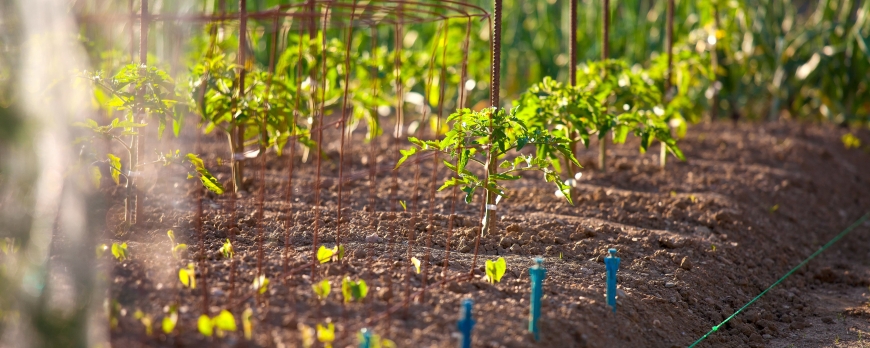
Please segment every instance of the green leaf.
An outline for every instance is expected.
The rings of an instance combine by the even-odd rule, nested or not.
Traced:
[[[222,310],[217,316],[212,319],[215,328],[222,331],[233,331],[233,332],[237,330],[236,322],[234,316],[227,310]]]
[[[179,278],[183,286],[187,287],[191,289],[196,289],[195,271],[195,267],[193,263],[188,263],[187,267],[179,269]]]
[[[196,170],[200,175],[201,182],[205,188],[219,195],[223,194],[225,190],[218,180],[205,168],[204,163],[197,155],[188,152],[187,156],[188,160],[195,166]]]
[[[342,281],[342,293],[345,303],[349,302],[353,300],[358,302],[363,300],[367,295],[368,289],[366,283],[362,280],[354,282],[349,277],[345,277]]]
[[[462,192],[466,192],[465,201],[469,205],[472,201],[474,192],[476,187],[472,186],[467,186],[462,188]]]
[[[470,156],[470,152],[467,148],[461,152],[459,159],[457,168],[457,172],[464,172],[469,160]]]
[[[335,329],[333,323],[330,323],[325,327],[320,324],[317,325],[317,338],[319,342],[329,344],[335,340]]]
[[[630,129],[626,126],[619,126],[614,129],[613,138],[613,142],[617,144],[621,144],[625,142]]]
[[[112,154],[108,154],[109,161],[110,165],[110,172],[114,182],[118,185],[119,183],[119,178],[121,173],[120,171],[122,168],[120,158]]]
[[[244,333],[244,337],[249,340],[252,338],[252,321],[253,313],[252,309],[249,307],[243,312],[242,317],[243,327]]]
[[[323,279],[320,283],[312,284],[312,288],[315,294],[317,295],[318,299],[323,300],[327,298],[331,291],[331,285],[327,279]]]
[[[210,337],[213,335],[214,324],[207,314],[203,314],[199,317],[197,326],[199,331],[203,336]]]
[[[504,258],[501,257],[494,262],[488,259],[485,264],[486,275],[487,279],[492,283],[500,282],[506,270],[506,262]]]
[[[414,266],[417,274],[420,274],[421,270],[421,261],[415,257],[411,257],[411,262]]]
[[[162,323],[162,329],[165,334],[169,334],[173,332],[177,324],[178,316],[176,311],[170,311],[169,315],[163,318]]]
[[[399,160],[394,168],[394,170],[399,168],[409,157],[414,155],[417,151],[417,148],[413,147],[407,150],[399,150],[402,155],[402,156]]]
[[[179,253],[183,251],[188,249],[188,246],[185,244],[181,243],[179,244],[178,244],[172,249],[173,255],[175,258],[179,258]]]
[[[111,249],[113,256],[119,261],[125,261],[128,257],[127,243],[126,242],[122,244],[114,243],[113,242]]]
[[[334,251],[325,247],[325,246],[321,245],[317,252],[317,258],[318,260],[321,264],[326,263],[330,261],[334,253]]]
[[[405,202],[404,200],[400,200],[399,202],[403,209],[403,210],[407,211],[407,207]]]
[[[511,175],[499,173],[495,173],[490,176],[490,180],[517,180],[521,179],[521,176],[515,175]]]

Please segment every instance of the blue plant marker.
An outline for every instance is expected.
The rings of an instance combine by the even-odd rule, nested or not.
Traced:
[[[470,299],[464,299],[462,304],[463,308],[460,316],[460,320],[457,325],[459,331],[461,335],[460,340],[460,348],[471,348],[471,333],[474,326],[476,322],[472,317],[472,307],[473,301]]]
[[[608,249],[609,254],[604,260],[606,267],[606,275],[607,289],[606,293],[607,299],[607,304],[611,306],[615,314],[616,310],[616,295],[617,289],[616,285],[617,279],[617,273],[620,263],[620,258],[616,256],[617,249]]]
[[[546,276],[546,271],[543,267],[543,258],[536,258],[535,260],[536,264],[529,269],[529,271],[532,285],[530,302],[531,306],[530,310],[529,331],[533,333],[536,341],[539,340],[539,334],[538,321],[540,317],[541,311],[542,285],[543,281]]]
[[[362,348],[370,348],[371,346],[372,334],[371,330],[370,330],[363,328],[361,331],[361,338],[359,347]]]

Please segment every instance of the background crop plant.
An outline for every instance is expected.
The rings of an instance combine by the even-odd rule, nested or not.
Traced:
[[[590,62],[578,69],[577,86],[590,93],[602,106],[602,114],[594,125],[599,139],[599,169],[606,170],[606,142],[604,138],[608,132],[613,131],[613,143],[624,143],[628,134],[633,134],[641,139],[640,150],[645,152],[654,139],[666,144],[666,149],[682,160],[683,156],[671,134],[670,129],[664,118],[664,110],[661,105],[661,92],[640,67],[630,68],[625,61],[612,59],[607,60]]]
[[[402,156],[396,166],[397,168],[413,155],[426,152],[437,152],[455,161],[444,160],[444,164],[456,175],[444,182],[439,191],[455,185],[463,188],[466,203],[471,203],[477,190],[482,189],[487,207],[494,207],[500,199],[511,197],[501,182],[521,179],[521,172],[532,171],[543,173],[545,182],[553,182],[560,191],[566,194],[566,199],[573,204],[569,195],[570,186],[563,181],[554,169],[554,165],[560,157],[578,166],[579,164],[569,148],[568,139],[551,134],[548,130],[539,128],[530,129],[523,121],[516,116],[516,109],[508,110],[490,108],[478,111],[463,108],[449,116],[447,120],[451,129],[438,140],[425,141],[409,136],[409,140],[414,146],[407,150],[402,150]],[[482,222],[481,234],[486,234],[494,217],[494,209],[487,209]],[[477,166],[484,172],[483,178],[471,171],[470,165]],[[535,149],[533,151],[521,151],[525,149]]]
[[[167,73],[153,66],[129,64],[122,67],[119,72],[110,78],[104,78],[102,72],[86,73],[86,77],[94,84],[93,95],[96,103],[110,111],[119,111],[125,114],[123,122],[116,118],[108,125],[101,126],[93,120],[77,124],[94,132],[97,136],[115,141],[123,146],[127,153],[127,170],[125,174],[127,190],[124,221],[130,224],[136,222],[131,216],[136,208],[133,204],[135,193],[135,180],[131,174],[138,173],[145,164],[140,164],[140,151],[145,150],[141,144],[140,133],[138,129],[147,125],[144,115],[151,115],[157,122],[158,141],[162,136],[167,125],[171,122],[174,134],[178,136],[182,124],[175,110],[177,99],[174,82]],[[120,165],[115,165],[115,170],[121,170]],[[137,119],[137,115],[143,115],[142,118]]]

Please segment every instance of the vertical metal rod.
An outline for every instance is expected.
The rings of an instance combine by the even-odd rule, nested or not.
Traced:
[[[257,242],[258,246],[257,261],[257,276],[261,276],[264,274],[262,269],[264,253],[263,248],[263,227],[265,196],[266,151],[268,143],[268,138],[266,122],[268,111],[263,111],[260,126],[260,165],[259,176],[260,186],[258,195],[259,197],[257,206],[258,210],[257,229]],[[265,102],[268,106],[273,81],[278,30],[278,17],[273,17],[273,27],[270,45],[270,49],[268,73],[265,89]]]
[[[317,261],[316,254],[319,242],[318,238],[319,236],[321,201],[321,181],[322,159],[321,155],[323,139],[323,121],[325,110],[325,103],[326,97],[325,93],[327,75],[326,77],[327,39],[326,41],[328,19],[330,8],[327,2],[322,20],[321,51],[321,80],[319,85],[321,95],[318,113],[319,125],[317,132],[318,134],[316,144],[317,150],[315,154],[316,162],[315,205],[315,226],[313,235],[312,254],[312,261]],[[319,262],[312,262],[312,274],[311,272],[312,282],[315,279],[316,269]]]
[[[375,197],[376,187],[377,161],[377,147],[370,124],[369,134],[373,135],[369,139],[369,196],[370,226],[372,230],[372,234],[377,239],[376,201]],[[371,35],[372,57],[375,63],[372,82],[372,95],[374,100],[377,100],[377,95],[379,84],[379,70],[377,50],[377,45],[378,35],[376,27],[371,27]],[[366,260],[366,269],[372,270],[372,265],[373,249],[372,242],[369,238],[365,238],[368,250]],[[377,118],[379,115],[376,105],[373,111],[373,117]],[[368,320],[371,320],[372,311],[369,305],[368,314]],[[372,300],[367,302],[371,304]]]
[[[430,265],[432,242],[432,235],[435,228],[434,221],[434,211],[436,207],[436,184],[438,177],[438,167],[439,159],[438,152],[434,152],[430,184],[430,193],[426,243],[426,253],[423,262],[423,270],[422,285],[420,301],[425,301],[426,288]],[[439,80],[438,112],[436,115],[436,127],[433,128],[433,139],[437,140],[441,129],[441,119],[445,103],[444,99],[446,83],[446,56],[447,40],[449,20],[444,21],[441,38],[442,42],[441,66]]]
[[[714,4],[713,12],[714,20],[713,34],[716,41],[711,48],[711,65],[714,77],[712,82],[713,94],[709,116],[710,120],[708,121],[714,121],[718,118],[719,106],[719,88],[717,87],[719,63],[717,46],[718,44],[718,38],[715,33],[720,29],[719,14],[719,9],[718,4]]]
[[[409,232],[408,255],[409,261],[412,256],[412,249],[416,241],[416,226],[417,216],[420,211],[418,202],[419,200],[418,188],[421,174],[422,160],[417,160],[415,166],[415,176],[412,194],[412,206]],[[438,42],[441,38],[439,36],[445,27],[445,23],[442,23],[436,34],[435,41],[428,65],[427,80],[424,89],[425,94],[424,99],[426,106],[424,107],[421,120],[424,124],[428,115],[428,101],[433,83],[434,77],[434,66],[437,56]],[[408,267],[408,276],[405,281],[410,286],[410,279],[413,275],[411,272],[412,267]],[[422,281],[422,286],[425,292],[426,281],[425,276]],[[437,140],[437,127],[433,131]],[[420,128],[421,135],[424,127],[422,124]],[[435,171],[432,174],[434,179]],[[433,213],[430,210],[429,214]],[[425,265],[420,266],[425,268]]]
[[[463,44],[463,56],[459,88],[458,105],[457,109],[461,109],[465,107],[466,90],[465,85],[467,78],[468,53],[471,31],[471,27],[472,19],[467,17],[465,36]],[[451,196],[450,207],[450,214],[448,218],[448,229],[446,237],[445,254],[444,267],[443,265],[442,276],[446,278],[449,265],[450,249],[450,242],[452,238],[454,226],[457,190],[457,186],[454,185]],[[457,151],[461,152],[464,150],[460,147]]]
[[[500,71],[501,43],[502,0],[494,0],[493,14],[491,26],[492,34],[492,50],[491,54],[492,60],[491,82],[490,91],[491,107],[489,115],[489,132],[492,133],[494,125],[493,114],[499,112]],[[496,211],[487,209],[490,204],[494,204],[495,199],[495,195],[487,190],[484,193],[485,199],[482,206],[483,210],[483,221],[480,232],[477,235],[475,245],[475,254],[473,258],[472,267],[470,271],[470,276],[472,276],[477,262],[481,237],[485,234],[493,230],[496,220]],[[484,182],[488,184],[490,173],[495,172],[497,164],[493,154],[495,150],[492,147],[492,137],[490,137],[489,147],[487,151],[486,173]]]
[[[247,62],[247,0],[239,0],[239,21],[240,25],[238,51],[237,56],[239,68],[239,79],[238,83],[239,87],[238,98],[243,98],[245,93]],[[244,152],[245,132],[245,124],[236,124],[236,133],[237,149],[234,149],[235,180],[237,180],[240,187],[235,187],[236,192],[244,188],[244,158],[236,159],[236,156]]]
[[[569,9],[570,22],[569,43],[569,82],[570,86],[576,86],[577,59],[577,51],[576,53],[577,45],[577,2],[580,0],[569,0],[570,4]]]
[[[345,72],[343,97],[343,101],[342,105],[340,127],[341,131],[339,153],[339,166],[338,189],[337,200],[338,198],[337,210],[336,233],[336,245],[341,249],[341,235],[342,213],[343,194],[345,138],[349,95],[349,81],[351,72],[350,67],[350,53],[352,49],[352,40],[354,13],[356,8],[357,0],[354,0],[352,7],[347,30],[344,67]],[[340,258],[337,262],[340,264],[344,261]]]
[[[148,0],[141,0],[140,7],[140,12],[141,16],[140,23],[139,60],[140,64],[139,73],[140,77],[144,77],[147,72],[148,35],[149,23]],[[136,148],[134,155],[134,160],[129,170],[131,177],[135,177],[138,171],[138,166],[140,162],[141,153],[145,152],[145,148],[144,134],[135,135],[134,147]],[[133,208],[132,223],[135,224],[141,214],[141,208],[137,184],[139,180],[131,180],[131,184],[133,197]],[[138,92],[140,102],[144,101],[144,97],[146,92],[144,84]],[[143,121],[146,115],[145,108],[143,107],[138,110],[139,114],[138,121]],[[144,130],[139,133],[145,133]]]
[[[491,70],[490,101],[491,107],[498,108],[500,104],[500,72],[501,68],[500,64],[501,60],[501,41],[502,5],[502,0],[494,0],[493,14],[491,27],[492,33]]]
[[[606,67],[608,58],[609,58],[609,41],[610,19],[610,0],[602,0],[603,7],[602,12],[603,21],[602,22],[602,48],[601,55],[602,62]],[[606,162],[607,164],[606,155],[607,147],[606,136],[601,136],[599,142],[599,170],[602,172],[606,172]],[[606,68],[601,73],[606,74]]]
[[[672,86],[673,47],[673,32],[674,10],[674,0],[668,0],[667,5],[666,41],[666,47],[668,63],[667,68],[666,79],[664,87],[664,91],[662,91],[662,103],[665,108],[673,96],[671,92]],[[660,165],[661,169],[665,168],[667,161],[667,147],[665,143],[661,141],[660,156]]]
[[[236,154],[241,152],[238,145],[241,140],[237,139],[231,127],[227,134],[231,144],[230,159],[231,168],[233,176],[232,183],[232,190],[227,190],[230,195],[228,211],[230,211],[229,218],[229,233],[231,244],[233,248],[237,248],[236,235],[240,232],[236,225],[236,193],[241,189],[237,186],[242,183],[240,179],[237,179],[237,163]],[[230,261],[229,298],[234,297],[236,266],[236,258],[234,253]],[[219,10],[223,16],[226,12],[226,5],[225,0],[219,1]],[[244,87],[240,85],[239,92],[240,97],[243,93]],[[238,98],[234,98],[232,102],[238,104]],[[215,28],[214,34],[217,35],[217,28]],[[244,78],[240,78],[240,81],[244,81]],[[215,36],[215,43],[218,38]]]
[[[295,226],[294,211],[292,206],[294,161],[297,137],[297,118],[300,114],[301,86],[302,76],[303,48],[304,30],[302,25],[300,25],[298,35],[298,53],[295,80],[296,86],[296,95],[294,99],[294,109],[291,117],[289,145],[288,168],[288,185],[286,193],[287,212],[285,230],[284,258],[283,267],[286,280],[289,260],[290,232],[291,228]]]
[[[394,129],[393,150],[393,163],[398,163],[400,153],[399,150],[399,145],[403,124],[403,108],[404,102],[403,87],[401,75],[401,66],[402,42],[403,30],[401,20],[399,20],[395,29],[395,45],[394,62],[396,97],[397,95],[396,108],[396,120]],[[398,232],[400,214],[397,213],[398,194],[398,171],[393,170],[390,192],[390,197],[391,205],[390,210],[394,217],[394,221],[391,225],[390,234],[388,238],[388,254],[392,258],[395,236]],[[387,285],[390,293],[392,293],[392,277],[395,266],[395,262],[390,262],[389,271],[389,275],[387,278]],[[390,321],[390,314],[388,310],[386,321],[389,325]],[[398,15],[401,17],[401,10]],[[389,298],[386,303],[389,305]],[[388,326],[388,332],[391,327]]]

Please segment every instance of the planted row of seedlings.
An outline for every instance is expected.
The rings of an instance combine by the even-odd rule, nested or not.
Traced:
[[[373,233],[366,241],[367,255],[372,255],[373,241],[385,237],[389,256],[402,243],[407,243],[407,254],[397,265],[406,274],[402,301],[393,304],[388,297],[383,311],[358,324],[342,323],[345,327],[371,328],[430,291],[452,282],[473,280],[483,236],[497,232],[497,206],[514,199],[507,184],[536,172],[572,205],[572,188],[579,179],[578,144],[589,146],[595,136],[600,144],[624,142],[630,133],[640,138],[642,152],[658,140],[666,151],[683,160],[671,128],[684,135],[686,123],[681,115],[693,106],[686,92],[702,87],[696,78],[680,80],[686,87],[662,90],[657,86],[672,75],[670,55],[666,70],[657,64],[647,71],[610,58],[582,65],[568,85],[548,78],[530,88],[511,108],[503,108],[498,96],[501,2],[496,1],[492,17],[481,9],[456,2],[452,7],[384,1],[381,9],[353,2],[308,1],[300,5],[282,5],[268,11],[248,13],[246,0],[240,0],[237,14],[209,14],[197,19],[214,21],[204,27],[196,61],[186,74],[186,87],[147,59],[149,20],[180,18],[149,15],[147,0],[141,0],[140,20],[140,64],[126,64],[110,77],[101,71],[87,74],[94,87],[94,98],[109,116],[109,122],[92,120],[78,125],[92,132],[91,140],[101,139],[125,150],[124,155],[87,151],[93,180],[98,187],[105,167],[115,185],[126,185],[124,214],[117,231],[136,231],[137,220],[141,220],[137,184],[148,166],[183,166],[202,184],[195,192],[194,225],[182,239],[197,241],[192,260],[184,256],[188,245],[177,242],[173,231],[168,232],[172,257],[178,259],[178,286],[202,292],[202,310],[195,326],[202,335],[221,337],[237,328],[234,314],[242,308],[243,335],[250,340],[258,307],[266,305],[270,286],[309,283],[320,307],[329,298],[333,284],[323,276],[322,263],[346,263],[343,208],[348,153],[368,153],[369,217]],[[287,157],[287,184],[281,273],[271,274],[265,271],[264,229],[268,152]],[[226,300],[209,300],[209,269],[204,228],[206,191],[215,196],[230,195],[222,201],[229,219],[219,254],[230,261]],[[489,108],[467,109],[469,38],[477,18],[490,19],[493,47]],[[294,220],[294,171],[299,163],[315,166],[312,242],[307,262],[290,264],[295,252],[290,237],[298,222]],[[256,188],[256,272],[250,285],[238,286],[237,193]],[[474,254],[469,271],[447,274],[458,200],[470,205],[478,197],[481,223],[474,237]],[[337,171],[337,205],[334,231],[325,227],[322,191],[325,147],[330,144],[323,131],[339,128]],[[167,127],[179,138],[183,124],[196,122],[194,151],[158,151],[155,161],[145,160],[145,133],[151,122],[159,143]],[[419,20],[411,14],[424,8],[436,13],[459,12],[458,19],[442,14],[429,47],[407,43],[406,27]],[[201,150],[202,136],[217,132],[226,136],[231,180],[222,183],[212,172],[224,164],[219,156],[214,163]],[[393,221],[381,236],[376,231],[377,182],[384,164],[390,169],[389,214]],[[365,279],[345,277],[340,282],[343,304],[361,302],[372,307]],[[307,347],[316,339],[327,346],[338,339],[333,322],[312,327],[300,323],[300,336]],[[443,273],[430,285],[432,235],[445,232]],[[447,229],[442,231],[434,222],[437,191],[451,189]],[[395,124],[390,149],[379,163],[376,142],[389,115]],[[399,198],[399,169],[412,165],[414,176],[410,202]],[[166,306],[160,328],[171,335],[179,321],[178,302]],[[414,258],[417,220],[426,218],[424,259]],[[503,259],[486,262],[487,279],[498,282],[506,266]],[[406,122],[407,98],[423,95],[414,121]],[[249,51],[263,44],[268,51],[265,67],[254,64]],[[694,76],[696,54],[680,58],[683,76]],[[367,145],[348,145],[358,125],[364,123]],[[122,262],[131,256],[126,243],[111,245],[112,254]],[[246,164],[255,164],[258,179],[246,187]],[[136,315],[151,335],[154,318],[139,311]],[[109,306],[109,323],[116,323],[120,305],[112,299]],[[399,226],[399,206],[410,214],[408,227]],[[532,295],[541,293],[542,272],[533,279]],[[390,19],[386,28],[378,27],[373,19],[379,13]],[[422,285],[415,292],[410,280],[415,273],[422,274]],[[388,345],[388,341],[362,333],[361,339]],[[425,214],[419,200],[427,189],[429,206]],[[331,249],[319,242],[327,233],[335,242]],[[216,314],[211,308],[214,302],[228,304]],[[602,144],[600,170],[605,168],[606,148]],[[447,180],[440,180],[441,165],[451,174]],[[259,20],[256,30],[248,29],[248,19]],[[442,120],[447,105],[457,110]],[[416,123],[415,137],[405,134]],[[393,291],[392,276],[387,278],[389,292]],[[393,42],[378,42],[385,36]]]

